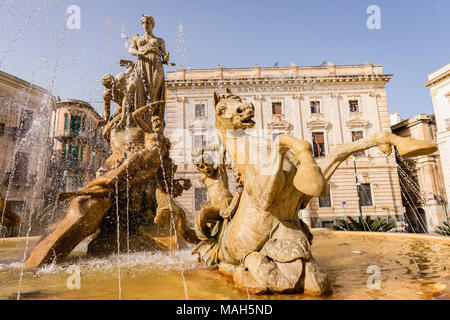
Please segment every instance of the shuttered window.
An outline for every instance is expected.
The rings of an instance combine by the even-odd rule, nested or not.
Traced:
[[[314,156],[317,158],[324,157],[326,156],[325,151],[324,134],[322,133],[313,133],[312,136],[313,144]]]

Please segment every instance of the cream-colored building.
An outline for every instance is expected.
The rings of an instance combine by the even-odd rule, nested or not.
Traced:
[[[450,193],[450,101],[450,62],[448,64],[439,69],[428,76],[428,82],[423,85],[430,88],[431,95],[434,108],[437,128],[437,142],[441,158],[445,187],[448,196]]]
[[[54,98],[49,91],[4,72],[0,71],[0,184],[0,194],[11,204],[14,211],[23,217],[27,211],[32,211],[36,208],[41,206],[43,201],[43,187],[45,183],[45,173],[47,169],[51,152],[48,136],[49,132],[50,115],[55,106]]]
[[[102,118],[89,103],[78,100],[61,100],[57,102],[52,115],[50,127],[50,138],[52,141],[52,157],[50,167],[47,174],[48,180],[46,196],[47,195],[46,203],[53,203],[58,192],[77,190],[95,178],[97,170],[104,165],[106,160],[110,154],[110,149],[107,143],[102,139],[102,130],[97,128],[97,124]]]
[[[411,226],[413,232],[432,232],[447,219],[447,198],[444,185],[440,156],[439,152],[430,155],[407,159],[398,158],[399,170],[399,178],[402,194],[402,199],[406,212],[406,220]],[[401,137],[411,137],[433,143],[436,143],[436,121],[434,115],[419,114],[409,119],[399,121],[392,126],[392,132]]]
[[[368,62],[364,65],[335,66],[331,62],[326,66],[314,67],[296,66],[269,68],[254,67],[229,69],[218,66],[214,69],[188,70],[179,69],[167,72],[167,135],[173,143],[172,156],[178,165],[178,176],[192,179],[193,187],[176,200],[191,214],[191,221],[207,197],[199,175],[193,166],[190,154],[193,148],[217,142],[214,126],[213,92],[217,90],[223,93],[227,87],[246,101],[253,103],[256,109],[256,129],[272,138],[281,133],[287,133],[312,143],[318,162],[340,144],[368,136],[376,132],[391,131],[385,85],[393,76],[383,72],[383,67]],[[322,200],[314,199],[306,210],[301,213],[304,220],[314,227],[328,227],[333,220],[347,216],[358,216],[360,204],[363,215],[389,216],[396,219],[402,219],[402,203],[395,156],[387,157],[376,148],[359,154],[343,163],[331,180],[329,197]],[[357,187],[355,176],[355,164],[359,182]]]

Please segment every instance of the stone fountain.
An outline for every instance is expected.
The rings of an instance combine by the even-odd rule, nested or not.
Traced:
[[[233,278],[236,287],[253,294],[303,292],[326,294],[332,290],[330,281],[313,257],[311,250],[313,237],[309,229],[298,217],[298,212],[306,207],[313,197],[326,197],[328,182],[339,165],[356,152],[376,147],[389,156],[394,145],[401,156],[410,157],[433,153],[437,150],[435,145],[409,138],[400,138],[386,131],[355,142],[337,146],[331,154],[318,165],[315,161],[311,145],[290,135],[279,135],[274,142],[247,134],[246,130],[254,126],[255,108],[228,90],[225,95],[213,94],[219,144],[194,151],[195,165],[203,174],[203,182],[208,190],[209,202],[204,205],[197,218],[197,232],[187,227],[185,213],[174,200],[191,186],[190,181],[173,179],[177,168],[170,156],[171,143],[164,135],[165,93],[164,64],[170,64],[163,40],[153,35],[154,19],[144,15],[141,21],[146,33],[142,36],[134,35],[128,52],[137,57],[136,61],[122,60],[120,64],[128,69],[117,76],[108,74],[101,77],[105,89],[103,96],[105,106],[103,135],[110,144],[113,153],[96,179],[80,190],[59,194],[59,201],[71,199],[71,203],[64,218],[46,232],[30,253],[25,263],[29,267],[36,267],[55,261],[62,261],[81,241],[98,232],[87,248],[90,255],[117,253],[121,250],[148,250],[178,248],[187,242],[196,245],[193,251],[203,263],[210,267],[218,267],[220,272]],[[228,189],[228,167],[233,171],[239,187],[233,195]],[[118,103],[117,112],[111,116],[111,101]],[[216,154],[217,162],[208,154],[212,152]]]

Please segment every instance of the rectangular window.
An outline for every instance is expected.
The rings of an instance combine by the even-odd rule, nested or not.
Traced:
[[[20,124],[19,126],[20,130],[20,134],[22,137],[27,133],[28,133],[31,128],[32,124],[33,116],[33,112],[28,110],[22,110],[20,120]]]
[[[333,224],[333,221],[322,221],[322,228],[331,228]]]
[[[5,133],[5,123],[0,123],[0,136],[3,136]]]
[[[202,147],[206,146],[206,139],[204,135],[195,135],[194,138],[194,149],[202,148]]]
[[[79,151],[80,147],[76,146],[69,145],[68,154],[68,166],[71,168],[76,168],[78,167]]]
[[[83,162],[84,150],[84,146],[82,146],[80,152],[80,163]]]
[[[203,205],[208,201],[207,196],[207,189],[205,188],[195,188],[195,211],[200,211]]]
[[[322,133],[313,133],[312,136],[313,144],[314,156],[317,158],[325,157],[326,156],[325,151],[324,134]]]
[[[195,107],[195,117],[198,118],[202,118],[206,117],[206,109],[204,104],[196,104]]]
[[[371,190],[371,185],[369,184],[362,184],[357,186],[358,195],[359,199],[359,203],[361,207],[364,207],[373,206]]]
[[[26,182],[27,176],[28,174],[29,156],[27,153],[21,152],[17,152],[15,155],[13,171],[14,173],[13,181],[21,183]]]
[[[331,203],[331,199],[330,186],[328,186],[328,194],[327,196],[323,198],[319,198],[319,207],[322,208],[328,208],[332,207]]]
[[[282,103],[280,102],[274,102],[276,103],[272,103],[272,114],[275,115],[281,115],[282,113]]]
[[[11,137],[13,141],[16,141],[20,136],[20,131],[18,127],[14,127],[12,128]]]
[[[318,101],[311,101],[310,105],[311,107],[311,113],[321,113],[320,106],[320,102]]]
[[[359,109],[359,102],[356,100],[352,100],[348,102],[350,103],[349,104],[350,112],[357,112],[361,111]]]
[[[363,139],[363,132],[361,131],[353,131],[352,134],[352,142],[355,142],[359,140]],[[359,151],[355,153],[354,152],[354,156],[365,156],[365,151],[361,150],[363,151]]]
[[[74,137],[76,137],[79,135],[81,127],[81,117],[79,116],[73,116],[72,114],[70,124],[70,135]]]

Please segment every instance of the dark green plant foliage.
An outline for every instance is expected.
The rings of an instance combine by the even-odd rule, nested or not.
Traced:
[[[335,230],[346,231],[359,231],[382,232],[387,232],[397,227],[394,222],[389,222],[388,220],[377,217],[373,219],[369,216],[363,218],[359,217],[356,221],[353,217],[347,217],[350,221],[349,223],[344,219],[340,219],[336,221],[336,223],[331,228]]]
[[[438,227],[436,230],[436,233],[443,236],[450,236],[450,220],[448,221],[443,222],[443,225]]]
[[[53,204],[43,208],[35,208],[31,216],[30,221],[30,236],[34,236],[41,235],[50,224],[54,222],[54,219],[56,215],[55,209],[56,209],[54,204]]]

